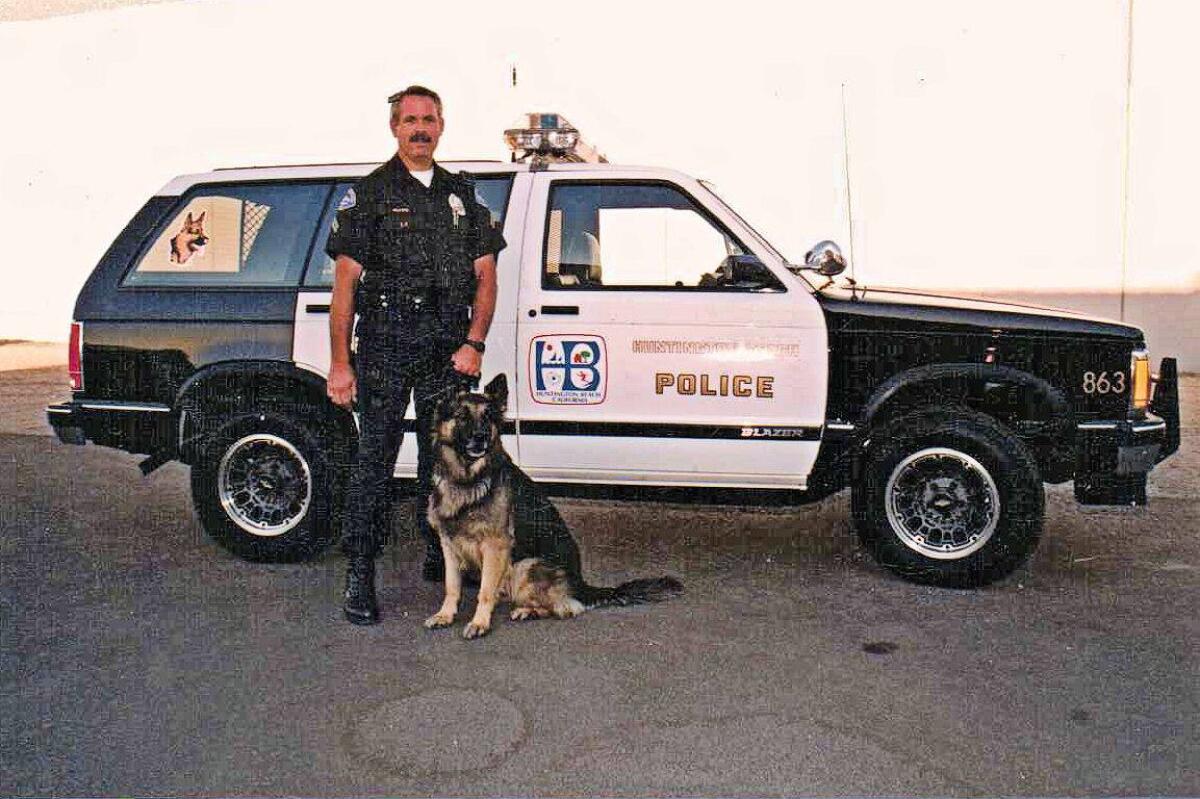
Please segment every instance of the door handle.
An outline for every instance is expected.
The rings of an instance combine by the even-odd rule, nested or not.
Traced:
[[[543,305],[540,310],[542,314],[551,315],[579,315],[579,307],[574,305],[570,306],[564,305]]]
[[[330,311],[330,304],[308,304],[304,307],[307,313],[320,314],[328,314]]]

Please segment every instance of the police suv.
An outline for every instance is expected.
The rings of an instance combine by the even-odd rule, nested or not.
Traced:
[[[881,564],[912,580],[943,585],[979,585],[1010,573],[1034,548],[1043,524],[1043,484],[1074,480],[1076,498],[1084,504],[1144,504],[1147,473],[1180,444],[1175,359],[1166,358],[1153,376],[1142,332],[1132,326],[1062,311],[859,286],[836,276],[844,266],[835,245],[822,241],[800,266],[790,263],[703,182],[667,169],[535,161],[531,163],[475,162],[442,165],[467,172],[509,245],[498,255],[499,298],[483,364],[483,380],[504,372],[512,385],[504,445],[520,468],[552,489],[584,486],[773,490],[797,502],[818,500],[849,485],[856,533]],[[48,419],[64,443],[94,443],[148,455],[143,472],[174,458],[190,465],[194,504],[206,530],[228,550],[253,561],[310,559],[336,540],[341,473],[357,437],[355,418],[326,399],[332,266],[323,248],[339,203],[351,185],[378,165],[354,164],[220,170],[173,179],[138,211],[95,268],[78,298],[69,340],[72,401],[48,407]],[[394,470],[397,478],[415,477],[417,447],[407,439]]]

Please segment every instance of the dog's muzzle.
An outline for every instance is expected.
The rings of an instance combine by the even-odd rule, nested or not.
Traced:
[[[490,437],[483,437],[473,436],[464,443],[463,450],[465,455],[472,459],[477,459],[487,454],[490,447]]]

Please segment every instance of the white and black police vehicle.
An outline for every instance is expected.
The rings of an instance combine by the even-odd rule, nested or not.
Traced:
[[[881,564],[912,580],[950,586],[979,585],[1008,574],[1032,552],[1043,526],[1043,484],[1073,481],[1079,503],[1144,504],[1147,473],[1180,445],[1176,361],[1167,357],[1153,375],[1142,331],[1132,326],[1062,311],[859,286],[837,276],[845,266],[835,245],[822,241],[799,266],[790,263],[703,182],[667,169],[569,162],[579,134],[552,115],[535,116],[529,129],[507,132],[526,160],[443,164],[468,173],[509,245],[498,255],[499,298],[483,364],[483,380],[504,372],[512,385],[504,445],[521,468],[552,491],[610,490],[620,496],[659,496],[660,492],[815,501],[849,486],[856,533]],[[47,408],[49,420],[62,442],[97,444],[145,454],[144,473],[172,459],[189,465],[197,515],[216,541],[247,560],[276,561],[310,559],[336,540],[340,474],[356,441],[355,417],[327,401],[324,379],[329,365],[328,313],[333,270],[323,247],[341,197],[376,163],[231,169],[176,177],[145,203],[100,260],[79,295],[68,345],[73,399]],[[408,439],[395,466],[397,478],[414,478],[417,447]]]

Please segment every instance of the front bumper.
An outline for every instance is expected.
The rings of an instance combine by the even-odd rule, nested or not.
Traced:
[[[1180,425],[1177,366],[1174,358],[1165,358],[1162,362],[1149,412],[1143,419],[1097,420],[1079,423],[1076,428],[1076,456],[1075,495],[1080,504],[1100,504],[1141,505],[1146,503],[1146,481],[1148,473],[1158,463],[1177,451],[1180,441]]]

